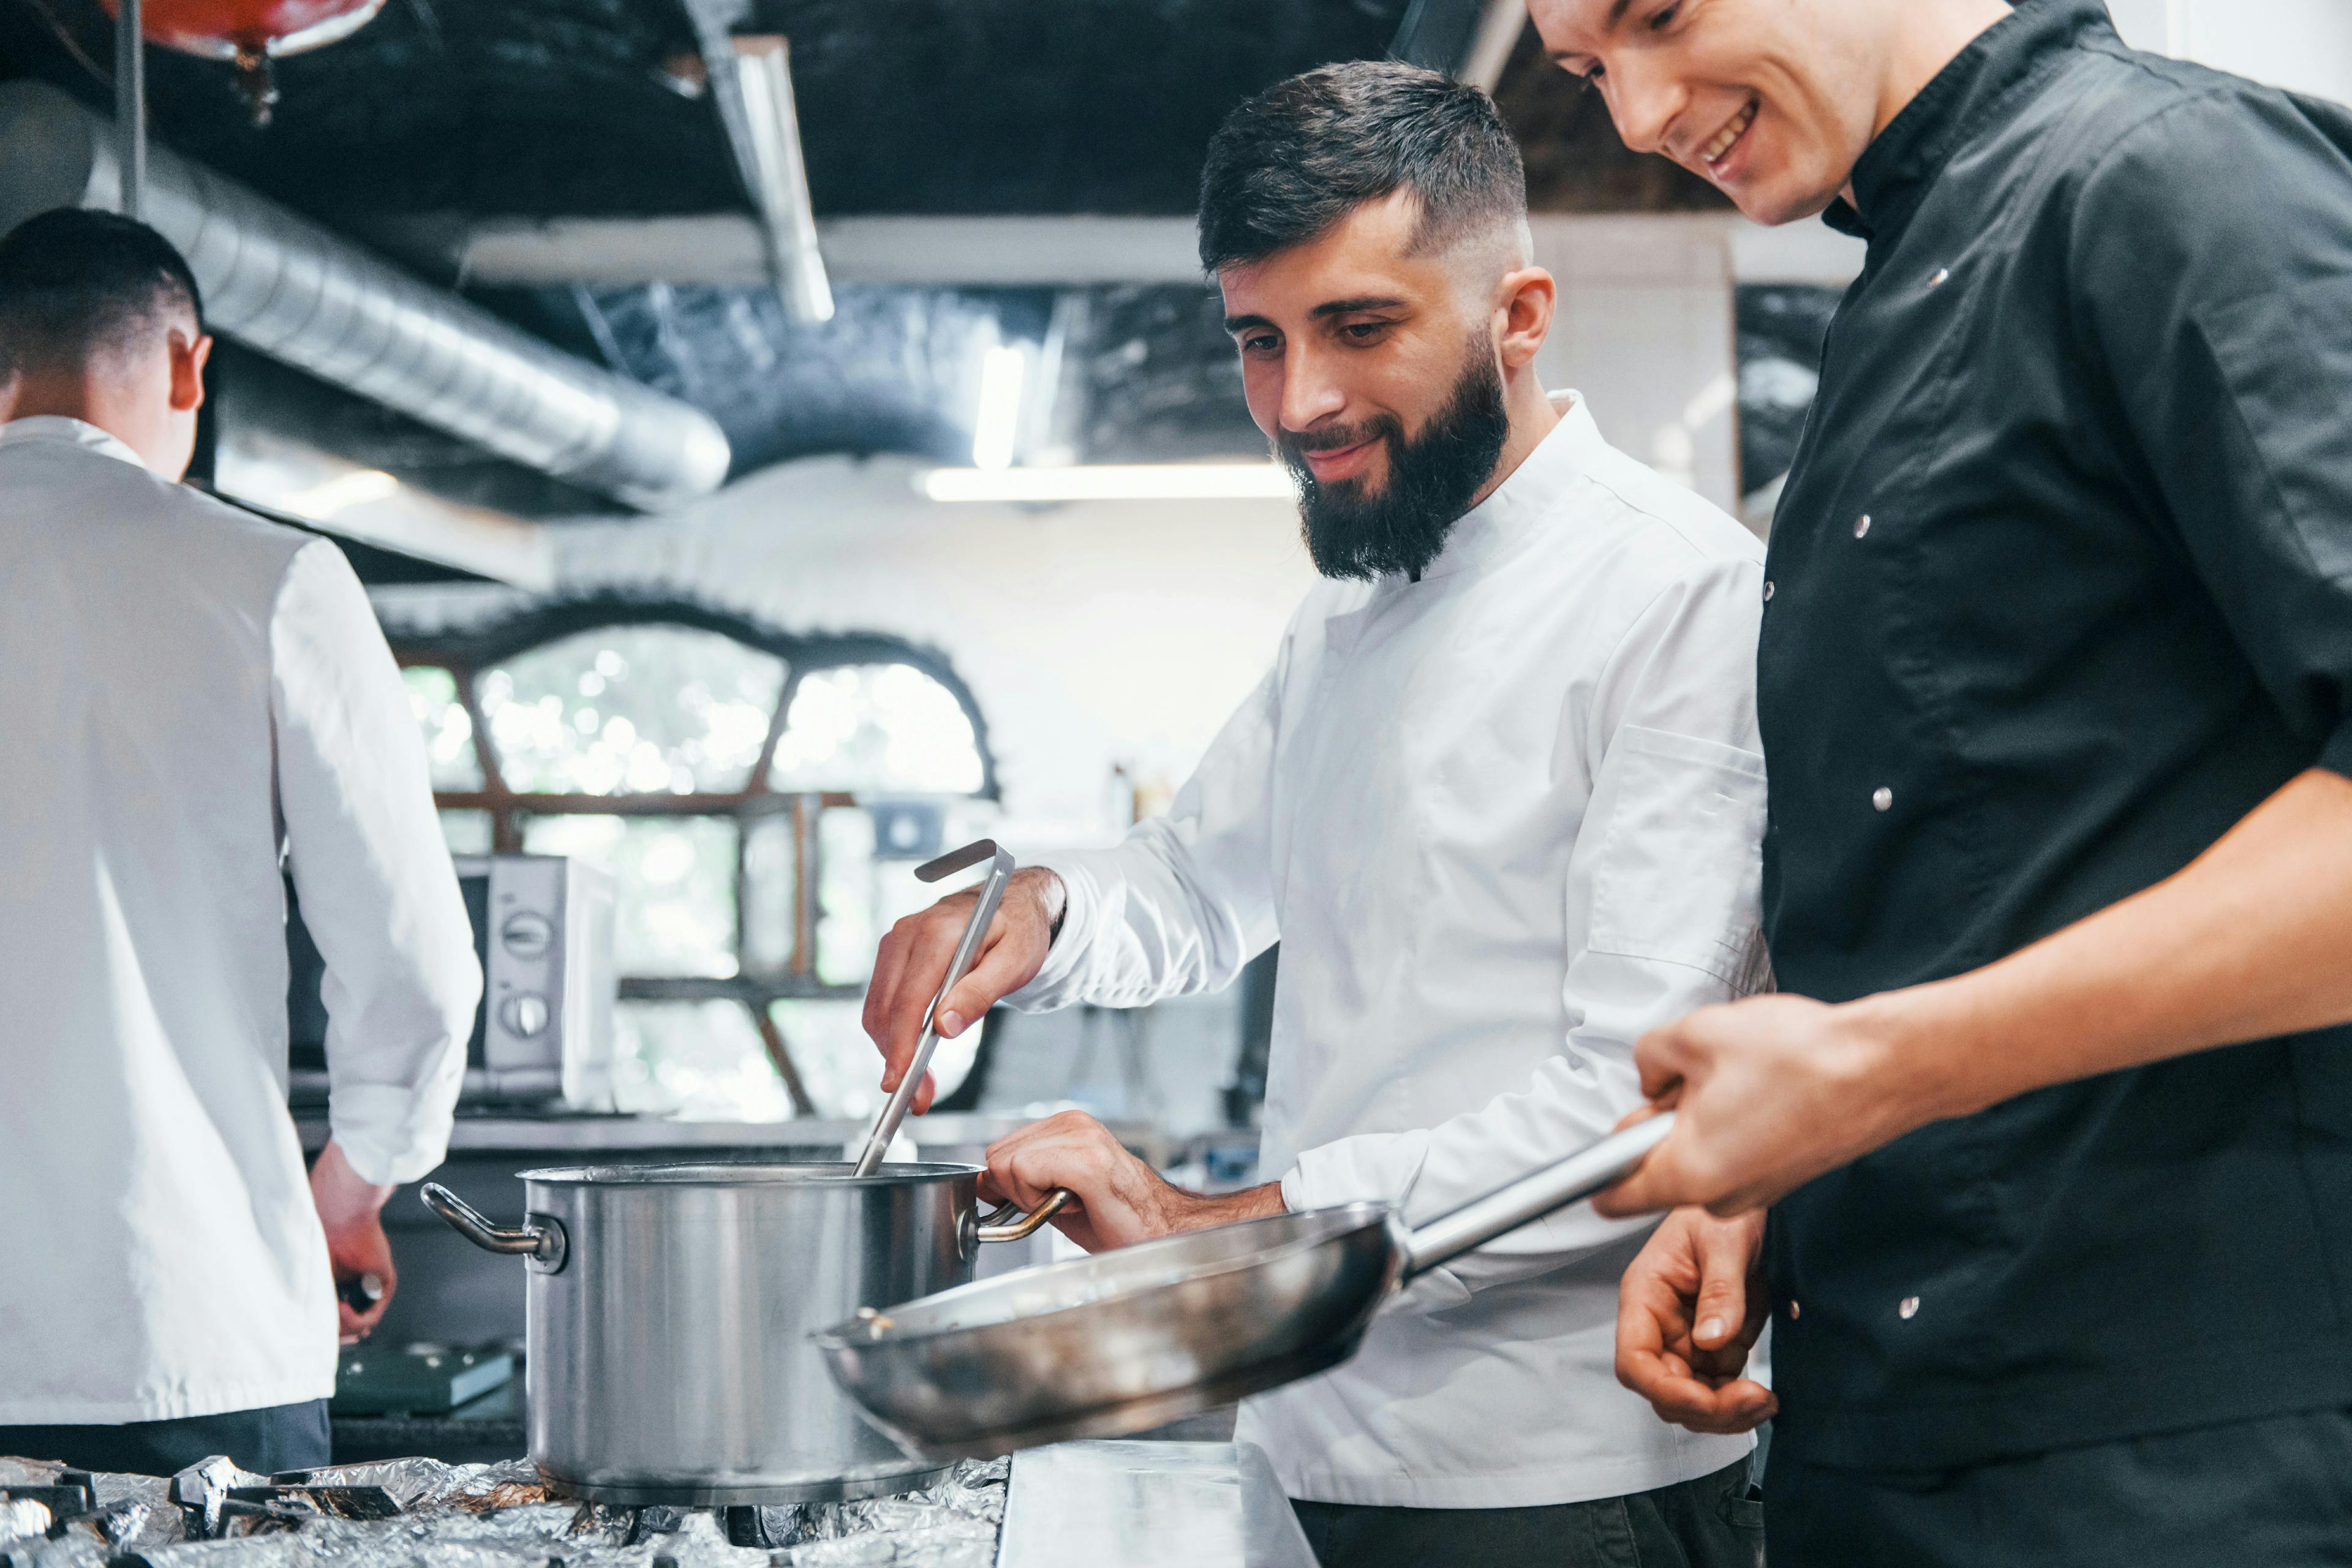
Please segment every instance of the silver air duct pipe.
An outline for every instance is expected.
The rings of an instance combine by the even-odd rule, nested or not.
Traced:
[[[713,490],[724,480],[731,457],[725,433],[702,411],[559,352],[447,293],[418,281],[274,203],[158,146],[151,145],[142,217],[180,248],[203,290],[208,324],[264,353],[515,461],[649,510],[676,504]],[[58,206],[116,207],[121,189],[113,126],[58,89],[37,81],[0,82],[0,233],[37,212]]]

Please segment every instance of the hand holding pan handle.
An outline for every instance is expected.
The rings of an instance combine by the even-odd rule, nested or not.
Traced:
[[[1399,1241],[1403,1253],[1402,1277],[1408,1278],[1444,1263],[1521,1226],[1588,1197],[1631,1173],[1673,1129],[1676,1116],[1668,1110],[1633,1124],[1579,1152],[1402,1234]]]

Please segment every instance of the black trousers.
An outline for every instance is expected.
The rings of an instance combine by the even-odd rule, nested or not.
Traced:
[[[212,1456],[225,1454],[246,1469],[263,1473],[320,1467],[331,1462],[326,1400],[191,1417],[110,1425],[0,1426],[0,1455],[61,1460],[72,1468],[167,1476]]]
[[[1761,1568],[1764,1548],[1761,1504],[1749,1495],[1749,1464],[1744,1460],[1712,1475],[1646,1492],[1580,1503],[1496,1510],[1411,1509],[1294,1501],[1294,1509],[1322,1568]]]
[[[1768,1476],[1768,1535],[1771,1568],[2336,1568],[2352,1563],[2352,1411],[2328,1411],[2110,1442],[1946,1471],[1880,1473],[1834,1469],[1801,1464],[1786,1435],[1775,1447]]]

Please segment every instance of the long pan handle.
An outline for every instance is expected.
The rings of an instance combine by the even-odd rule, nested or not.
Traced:
[[[985,859],[991,865],[973,910],[952,957],[945,977],[925,1014],[922,1033],[906,1073],[882,1110],[856,1163],[856,1175],[870,1175],[880,1164],[913,1102],[938,1042],[936,1017],[948,994],[968,971],[996,911],[1005,886],[1016,866],[1013,858],[992,840],[982,839],[919,868],[915,875],[924,881],[936,881]]]
[[[1674,1127],[1675,1114],[1669,1111],[1628,1127],[1557,1163],[1409,1231],[1404,1237],[1404,1277],[1409,1278],[1443,1264],[1523,1226],[1592,1195],[1633,1172]]]

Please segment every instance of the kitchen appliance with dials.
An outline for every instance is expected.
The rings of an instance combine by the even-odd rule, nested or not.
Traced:
[[[484,973],[484,993],[469,1043],[461,1102],[612,1110],[611,1068],[617,977],[614,961],[614,889],[611,877],[600,868],[572,857],[502,854],[456,857],[455,867]],[[302,921],[289,882],[289,901],[290,1098],[297,1103],[323,1103],[326,1094],[326,1014],[320,994],[324,964]]]

